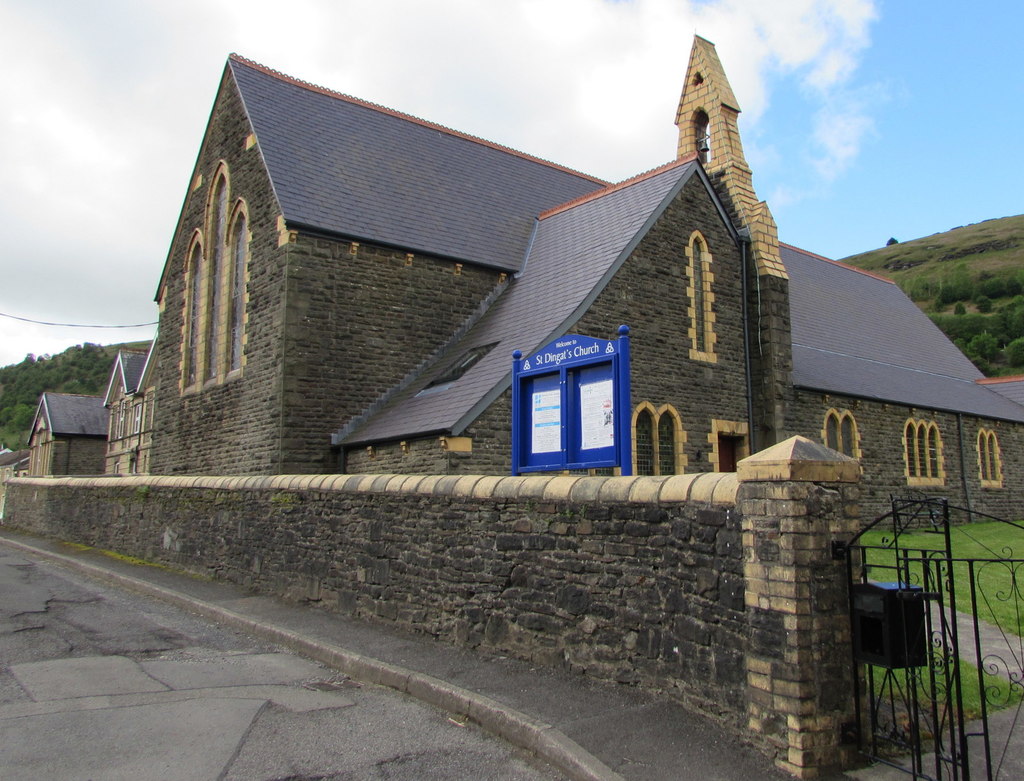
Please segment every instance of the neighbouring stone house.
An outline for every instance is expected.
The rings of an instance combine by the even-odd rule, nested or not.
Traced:
[[[1013,514],[1023,486],[1024,407],[1006,387],[990,384],[891,282],[780,243],[770,209],[756,197],[737,128],[739,108],[712,43],[696,37],[677,113],[678,147],[667,164],[617,185],[379,106],[295,79],[232,54],[227,62],[157,292],[161,337],[154,348],[152,472],[223,474],[354,472],[507,473],[510,467],[510,371],[512,350],[529,351],[569,332],[610,339],[623,322],[632,328],[634,470],[641,475],[732,470],[737,460],[798,433],[861,459],[865,512],[880,510],[891,493],[919,488],[989,512]]]
[[[150,361],[151,349],[146,351],[120,350],[114,362],[104,400],[104,406],[110,411],[109,415],[105,469],[107,474],[144,474],[148,472],[153,429],[153,389],[150,383]]]
[[[26,449],[14,451],[4,448],[0,450],[0,518],[3,518],[6,502],[6,484],[9,479],[25,474],[28,469],[29,455],[30,451]]]
[[[47,392],[42,394],[33,420],[29,442],[29,475],[103,475],[107,438],[107,410],[104,406],[102,397]]]

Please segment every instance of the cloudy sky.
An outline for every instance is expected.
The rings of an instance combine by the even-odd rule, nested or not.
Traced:
[[[290,75],[477,135],[615,182],[661,164],[675,156],[674,116],[694,32],[715,43],[741,107],[741,133],[758,192],[773,208],[782,240],[837,259],[880,246],[892,235],[904,241],[977,221],[1024,212],[1021,136],[1024,131],[1024,68],[1017,39],[1024,19],[1020,0],[980,0],[972,5],[946,0],[297,0],[206,0],[0,0],[0,366],[86,341],[108,343],[149,338],[153,329],[68,328],[28,323],[10,316],[52,323],[115,326],[155,321],[153,297],[226,56],[233,51]]]

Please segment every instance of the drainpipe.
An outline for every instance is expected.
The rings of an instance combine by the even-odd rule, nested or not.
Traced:
[[[963,418],[962,413],[957,413],[958,438],[960,469],[962,489],[965,499],[965,505],[968,512],[969,521],[973,518],[973,511],[971,498],[966,470],[966,463],[964,449],[963,424]]]
[[[749,284],[748,279],[748,259],[749,231],[745,229],[741,232],[740,240],[741,258],[741,284],[743,346],[747,413],[750,450],[751,454],[758,452],[756,437],[757,432],[754,419],[751,356],[750,352],[749,325],[750,315],[748,297]]]

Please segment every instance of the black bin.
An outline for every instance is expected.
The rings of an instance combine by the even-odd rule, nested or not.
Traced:
[[[891,669],[897,669],[923,666],[928,662],[925,633],[925,599],[921,588],[899,583],[859,583],[853,585],[852,593],[853,609],[853,637],[854,657],[857,661]]]

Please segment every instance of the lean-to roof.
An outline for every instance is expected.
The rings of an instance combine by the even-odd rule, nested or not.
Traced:
[[[367,420],[340,432],[335,440],[348,445],[439,432],[459,433],[510,384],[511,354],[516,348],[526,353],[565,333],[583,314],[666,207],[692,177],[698,175],[711,190],[698,164],[693,159],[676,163],[540,215],[524,269],[471,328],[408,387]],[[470,350],[494,344],[490,351],[462,376],[444,387],[428,388],[429,383]]]

